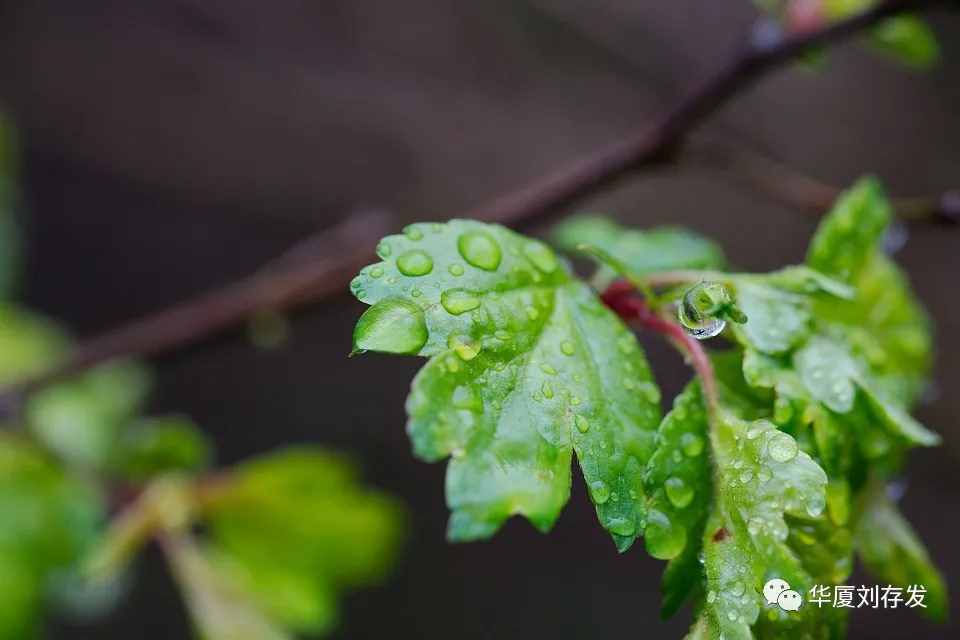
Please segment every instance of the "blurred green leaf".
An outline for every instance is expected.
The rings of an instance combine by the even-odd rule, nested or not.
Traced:
[[[133,483],[141,483],[160,474],[170,472],[194,472],[206,469],[213,455],[210,442],[189,417],[176,415],[141,418],[122,431],[110,452],[110,470]]]
[[[147,395],[150,385],[149,373],[135,362],[119,362],[100,366],[71,379],[39,390],[28,398],[25,409],[25,420],[32,434],[69,464],[92,469],[104,469],[110,460],[111,452],[123,430],[135,417]]]
[[[918,607],[919,611],[932,619],[941,621],[945,620],[948,611],[947,590],[943,578],[931,561],[924,546],[897,508],[888,498],[882,486],[875,486],[868,492],[856,538],[857,550],[867,570],[882,582],[905,588],[914,585],[919,585],[926,589],[923,603],[926,607]]]
[[[355,348],[433,356],[417,375],[407,403],[408,429],[417,455],[432,462],[451,455],[447,473],[447,502],[453,512],[447,534],[455,541],[489,537],[512,515],[523,515],[542,531],[550,529],[569,497],[571,460],[575,450],[599,519],[619,549],[626,550],[641,533],[645,504],[641,478],[659,419],[659,394],[636,338],[587,286],[574,279],[548,246],[495,225],[453,219],[445,224],[413,224],[401,235],[386,237],[378,247],[383,261],[364,268],[351,287],[360,300],[373,306],[360,318],[355,333]]]
[[[52,366],[64,355],[68,342],[66,336],[52,323],[40,316],[12,305],[0,304],[0,385],[7,385],[40,373]]]
[[[391,568],[403,530],[403,513],[398,504],[386,495],[358,486],[353,468],[345,459],[312,447],[300,447],[255,459],[240,465],[217,482],[202,501],[201,516],[209,528],[209,556],[214,564],[233,575],[237,585],[249,593],[268,616],[294,631],[313,634],[326,631],[335,620],[335,596],[346,589],[369,585],[380,581]]]
[[[4,432],[0,437],[0,579],[0,638],[30,637],[30,630],[35,627],[50,579],[57,573],[72,570],[96,539],[103,517],[103,506],[100,495],[89,485],[67,474],[26,440]]]
[[[935,34],[927,22],[915,15],[901,15],[883,21],[871,31],[871,43],[879,50],[893,57],[906,65],[922,69],[931,67],[939,61],[940,48]]]

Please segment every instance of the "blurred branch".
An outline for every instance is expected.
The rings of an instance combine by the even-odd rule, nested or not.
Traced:
[[[345,284],[369,259],[372,245],[390,230],[392,219],[385,211],[365,210],[356,213],[332,228],[307,238],[261,271],[218,290],[122,326],[96,337],[80,342],[62,363],[41,375],[0,391],[0,398],[10,411],[14,401],[33,390],[106,361],[122,357],[153,355],[189,344],[216,332],[234,326],[256,312],[266,310],[286,310],[342,292]]]
[[[188,344],[240,322],[252,314],[265,309],[286,310],[339,293],[368,258],[373,241],[385,234],[389,223],[386,214],[375,212],[355,216],[319,237],[309,239],[263,271],[224,288],[80,343],[61,365],[37,377],[0,392],[0,406],[14,406],[27,392],[109,360],[126,356],[149,356]],[[900,12],[925,8],[945,0],[884,0],[864,12],[815,31],[772,39],[765,30],[756,30],[746,47],[720,70],[697,85],[673,107],[649,125],[619,141],[512,192],[459,215],[521,227],[530,226],[639,169],[670,161],[692,129],[768,72],[817,47],[840,41]]]
[[[629,173],[648,166],[661,164],[671,159],[686,136],[706,118],[728,102],[734,96],[750,86],[767,72],[816,48],[845,39],[887,18],[908,10],[916,11],[946,0],[883,0],[864,12],[817,30],[790,35],[771,35],[761,22],[744,49],[716,73],[697,85],[673,107],[650,125],[618,142],[519,189],[465,213],[464,217],[516,225],[528,225],[614,183]]]
[[[682,158],[682,165],[688,164],[721,172],[784,205],[819,215],[828,210],[841,192],[841,188],[809,176],[758,152],[717,141],[712,141],[689,148]],[[960,190],[952,189],[939,194],[892,198],[891,203],[898,218],[908,222],[922,222],[944,224],[960,224]]]

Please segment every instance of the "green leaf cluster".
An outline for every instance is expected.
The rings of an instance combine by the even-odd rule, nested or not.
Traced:
[[[664,616],[692,600],[697,618],[690,637],[717,638],[842,637],[846,621],[840,609],[808,607],[789,613],[767,605],[759,590],[773,576],[804,593],[815,584],[838,584],[849,575],[855,552],[882,583],[924,583],[929,590],[927,614],[940,619],[947,608],[943,582],[914,533],[884,494],[885,483],[900,469],[909,447],[935,445],[940,439],[908,414],[930,374],[931,324],[904,276],[882,252],[882,237],[890,221],[890,208],[877,181],[865,178],[841,197],[814,236],[806,263],[766,274],[724,273],[722,256],[712,243],[687,232],[637,232],[594,217],[562,223],[553,236],[562,248],[584,250],[604,263],[594,282],[606,286],[617,274],[636,284],[654,310],[669,314],[692,288],[708,289],[711,309],[721,301],[724,312],[712,315],[730,346],[710,353],[717,396],[715,404],[707,403],[698,380],[691,383],[659,420],[659,393],[640,348],[622,322],[543,244],[498,226],[463,220],[413,226],[380,242],[380,262],[364,268],[351,285],[355,296],[371,306],[356,325],[353,350],[423,355],[430,359],[417,375],[407,403],[408,429],[416,454],[429,462],[449,458],[446,486],[451,540],[490,537],[510,515],[522,515],[545,532],[569,497],[571,458],[577,458],[600,522],[622,552],[641,535],[651,556],[669,560],[664,578]],[[682,285],[654,294],[654,283]]]

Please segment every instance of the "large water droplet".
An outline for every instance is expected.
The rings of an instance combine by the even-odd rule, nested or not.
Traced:
[[[607,502],[610,496],[610,492],[609,488],[603,480],[596,480],[590,484],[591,494],[595,503],[599,504],[603,504]]]
[[[690,335],[700,340],[711,338],[721,333],[726,325],[726,320],[711,314],[716,312],[719,304],[719,300],[713,300],[718,296],[717,291],[723,291],[722,284],[701,282],[690,289],[686,292],[677,307],[677,313],[679,322]]]
[[[798,452],[798,447],[794,439],[782,432],[775,432],[769,438],[767,444],[767,449],[770,456],[774,461],[781,462],[787,462],[795,458]]]
[[[458,251],[465,260],[474,267],[489,271],[494,271],[499,267],[502,256],[500,247],[490,234],[480,230],[463,233],[458,239]]]
[[[477,309],[481,303],[479,298],[471,292],[463,289],[451,289],[444,291],[441,295],[441,303],[445,310],[453,315],[459,315]]]
[[[664,484],[666,494],[672,505],[678,508],[683,508],[687,506],[692,502],[694,495],[694,489],[684,482],[684,480],[678,477],[668,477]]]
[[[589,421],[585,417],[581,415],[576,415],[574,420],[577,428],[580,433],[586,433],[589,431],[590,427]]]
[[[403,299],[391,298],[380,301],[368,309],[359,319],[353,334],[354,351],[373,351],[400,354],[415,354],[427,343],[428,334],[423,310],[413,303]]]
[[[426,252],[417,249],[408,251],[404,253],[397,258],[397,266],[401,273],[408,276],[414,277],[426,275],[432,271],[433,265],[433,260]]]
[[[447,341],[448,345],[462,360],[467,361],[473,360],[481,351],[481,345],[479,341],[468,336],[457,334],[451,334]]]
[[[665,560],[672,559],[681,553],[686,544],[686,533],[684,529],[676,525],[663,513],[657,510],[651,510],[647,516],[647,524],[645,532],[646,546],[648,553],[656,558]]]
[[[609,520],[606,527],[611,533],[623,536],[632,536],[636,531],[636,525],[634,521],[630,519],[622,517],[616,517]]]
[[[551,273],[556,270],[558,263],[554,252],[548,247],[542,243],[534,241],[530,241],[525,245],[523,251],[528,260],[538,269],[546,273]]]
[[[681,447],[685,455],[692,457],[699,456],[702,452],[704,447],[704,443],[702,438],[694,434],[686,433],[681,436]]]

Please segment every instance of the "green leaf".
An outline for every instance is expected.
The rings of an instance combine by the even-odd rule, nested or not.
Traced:
[[[287,640],[293,638],[264,614],[250,595],[237,585],[237,577],[215,566],[204,551],[198,547],[193,540],[186,536],[178,536],[168,540],[164,546],[174,574],[184,594],[198,637],[204,640],[236,640],[242,638],[249,638],[257,640]]]
[[[708,420],[699,385],[692,382],[674,401],[674,407],[661,422],[657,436],[658,446],[648,463],[644,478],[648,496],[648,522],[645,534],[647,550],[654,557],[671,560],[664,574],[662,589],[664,596],[662,617],[670,617],[699,586],[702,578],[702,570],[698,559],[699,545],[709,508],[711,492],[711,472],[708,447]]]
[[[802,296],[748,281],[741,281],[736,284],[736,293],[737,303],[747,318],[746,323],[733,325],[733,330],[742,342],[763,353],[777,354],[786,352],[806,338],[810,332],[812,318],[809,307],[809,302]]]
[[[0,304],[0,385],[7,385],[40,373],[52,366],[64,355],[67,344],[66,337],[56,326],[40,316],[14,306]]]
[[[723,634],[725,638],[751,638],[750,626],[756,621],[762,602],[758,596],[762,584],[769,578],[776,577],[787,580],[795,589],[810,581],[799,560],[786,543],[789,533],[785,515],[805,519],[818,518],[825,508],[826,473],[798,445],[794,439],[766,420],[744,421],[722,410],[714,427],[713,459],[716,466],[716,501],[703,539],[707,592],[704,609],[708,626],[715,635]]]
[[[54,575],[73,569],[95,540],[103,517],[103,505],[99,493],[82,481],[64,472],[31,444],[11,434],[1,434],[0,439],[0,582],[0,597],[4,598],[0,611],[0,638],[30,637],[30,630],[36,628],[49,582]]]
[[[868,492],[863,514],[856,535],[857,550],[867,570],[881,582],[901,587],[905,589],[911,585],[921,585],[927,589],[924,599],[925,608],[917,607],[921,613],[935,620],[944,621],[948,611],[947,589],[943,577],[932,563],[923,544],[892,502],[887,497],[882,486],[875,486]]]
[[[122,431],[136,415],[147,395],[150,384],[149,373],[135,362],[118,362],[100,366],[69,380],[40,390],[29,397],[25,409],[25,417],[28,428],[42,443],[71,464],[94,469],[103,469],[108,465],[112,451]]]
[[[421,224],[408,227],[403,235],[386,237],[377,249],[385,261],[364,268],[351,286],[356,296],[371,306],[355,330],[355,347],[419,353],[433,357],[416,376],[407,404],[409,432],[417,455],[431,462],[452,455],[447,474],[447,501],[452,511],[448,536],[456,541],[490,537],[510,515],[522,514],[541,530],[549,530],[569,496],[571,459],[575,451],[601,523],[623,551],[640,535],[646,507],[641,474],[654,446],[654,434],[659,418],[659,393],[635,337],[596,297],[586,285],[574,280],[548,247],[499,226],[456,220],[443,224]],[[377,307],[387,307],[383,322],[377,319]],[[425,326],[426,337],[408,327]],[[397,314],[413,320],[405,324],[397,321]]]
[[[599,216],[579,216],[565,220],[553,228],[551,238],[555,245],[567,252],[579,251],[580,245],[590,245],[623,260],[631,273],[639,276],[654,272],[687,269],[716,269],[724,266],[725,260],[722,250],[715,243],[700,235],[687,230],[671,227],[662,227],[643,231],[624,227],[607,218]],[[609,280],[611,272],[606,270],[600,279]]]
[[[209,553],[218,566],[238,577],[238,584],[249,593],[267,615],[295,632],[314,633],[327,629],[335,620],[335,595],[346,589],[367,585],[380,581],[391,566],[403,530],[401,508],[388,496],[358,487],[352,466],[344,459],[315,448],[301,447],[251,460],[235,468],[212,489],[202,503],[201,516],[210,531]]]
[[[917,16],[908,14],[892,17],[878,24],[870,33],[871,44],[880,51],[909,66],[922,69],[931,67],[939,61],[940,49],[935,33],[927,23]]]
[[[141,483],[159,474],[176,471],[195,472],[207,467],[212,456],[210,444],[206,437],[188,417],[173,415],[141,419],[123,431],[110,453],[110,470],[133,482]]]

